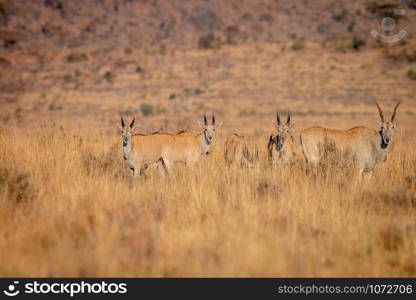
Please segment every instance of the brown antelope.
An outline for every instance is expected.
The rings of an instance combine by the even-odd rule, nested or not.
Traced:
[[[227,164],[232,165],[239,165],[244,167],[253,168],[257,167],[259,162],[259,155],[257,145],[253,141],[249,141],[246,137],[238,135],[239,134],[233,134],[227,138],[225,143],[224,150],[224,157]]]
[[[271,134],[269,139],[268,146],[268,153],[269,161],[271,165],[280,164],[286,165],[293,161],[296,155],[294,139],[292,135],[291,130],[293,128],[294,124],[291,123],[291,117],[290,112],[288,112],[286,124],[282,124],[280,117],[277,111],[276,118],[277,124],[273,119],[273,124],[276,126],[277,132],[276,134]]]
[[[176,162],[181,162],[190,165],[198,161],[201,156],[208,153],[214,140],[216,129],[220,127],[222,123],[215,125],[215,116],[212,114],[212,124],[209,125],[205,114],[204,117],[204,123],[199,122],[203,130],[198,134],[185,131],[180,132],[176,134],[160,133],[159,132],[149,135],[133,134],[135,127],[135,118],[127,128],[122,117],[121,122],[120,130],[122,138],[124,160],[133,172],[134,177],[141,173],[150,165],[156,163],[162,163],[165,173],[170,173],[172,164]]]
[[[401,102],[396,104],[390,121],[385,121],[383,113],[377,102],[376,103],[381,121],[380,128],[378,131],[363,126],[359,126],[346,130],[340,130],[324,128],[315,126],[305,129],[301,132],[300,138],[303,152],[306,161],[314,167],[315,171],[318,163],[328,154],[336,152],[341,155],[342,165],[347,166],[355,166],[358,170],[360,179],[362,178],[363,172],[367,172],[371,175],[377,163],[386,161],[388,147],[391,143],[396,125],[395,118],[397,109]]]

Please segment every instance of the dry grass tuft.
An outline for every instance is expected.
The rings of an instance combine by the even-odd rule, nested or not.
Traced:
[[[37,189],[32,182],[29,174],[24,172],[17,171],[17,170],[4,167],[0,169],[0,194],[2,198],[2,202],[9,201],[17,204],[26,202],[31,201],[37,197]]]

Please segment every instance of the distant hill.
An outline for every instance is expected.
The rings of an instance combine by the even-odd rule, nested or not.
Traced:
[[[0,37],[2,41],[1,47],[29,47],[36,45],[71,48],[92,44],[105,44],[120,45],[124,47],[139,47],[145,45],[171,45],[175,47],[198,48],[215,48],[224,43],[237,44],[264,42],[276,43],[291,41],[312,41],[329,39],[340,34],[349,35],[357,41],[362,41],[355,46],[361,47],[370,37],[368,32],[372,29],[379,29],[383,16],[391,16],[403,26],[414,23],[416,0],[387,1],[337,0],[297,0],[293,1],[277,0],[174,0],[166,1],[158,0],[70,0],[0,0]],[[405,9],[406,15],[394,15],[396,9]]]

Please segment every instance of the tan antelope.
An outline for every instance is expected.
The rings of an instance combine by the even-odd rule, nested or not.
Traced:
[[[161,163],[165,172],[169,174],[173,163],[180,162],[190,165],[198,161],[201,156],[208,153],[212,145],[215,135],[216,129],[220,127],[222,123],[215,125],[215,116],[212,114],[212,124],[208,124],[206,115],[204,115],[204,123],[199,122],[202,128],[202,132],[195,134],[187,131],[183,131],[176,134],[160,133],[159,132],[148,135],[138,134],[133,134],[135,127],[135,118],[127,128],[122,117],[121,122],[120,131],[122,138],[124,160],[133,172],[134,177],[141,173],[150,165],[156,163]]]
[[[300,139],[304,156],[307,162],[313,166],[315,170],[321,159],[331,153],[340,153],[341,165],[348,166],[353,166],[358,169],[360,179],[362,180],[363,172],[367,172],[371,175],[377,163],[386,161],[388,147],[391,143],[396,125],[395,118],[397,109],[401,102],[396,104],[392,114],[391,120],[386,122],[382,110],[376,101],[376,103],[381,121],[380,130],[374,130],[364,126],[359,126],[346,130],[340,130],[324,128],[315,126],[305,129],[301,132]]]
[[[246,137],[238,135],[239,134],[233,134],[227,138],[224,147],[224,156],[225,160],[228,165],[237,165],[250,168],[254,168],[258,166],[259,162],[259,154],[257,146],[253,141],[249,141]]]
[[[291,121],[291,116],[290,112],[288,112],[286,124],[282,124],[280,117],[277,111],[276,118],[276,123],[273,119],[273,123],[277,130],[277,134],[271,134],[269,139],[268,146],[268,151],[269,163],[272,165],[279,164],[286,165],[294,161],[296,155],[294,139],[292,135],[291,130],[294,125]]]

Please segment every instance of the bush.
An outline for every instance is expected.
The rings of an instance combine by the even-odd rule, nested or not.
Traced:
[[[14,203],[18,203],[27,202],[34,199],[37,195],[37,189],[34,185],[29,174],[12,169],[1,167],[0,170],[0,195],[5,195],[5,199],[6,199]]]
[[[404,47],[390,47],[386,49],[385,53],[385,57],[394,61],[402,61],[411,63],[416,62],[416,45],[414,44],[409,44]]]
[[[144,71],[144,70],[141,66],[137,66],[135,72],[138,73],[143,73]]]
[[[335,13],[332,17],[333,20],[340,22],[344,22],[346,19],[348,15],[348,11],[344,9],[341,12]]]
[[[407,189],[414,191],[416,191],[416,175],[410,175],[405,178],[405,180]]]
[[[416,62],[416,46],[414,45],[412,46],[408,46],[405,50],[405,55],[409,63],[410,62]]]
[[[258,21],[263,22],[269,23],[270,24],[274,22],[274,20],[273,16],[267,13],[263,13],[265,14],[260,15],[258,19]]]
[[[167,54],[168,53],[168,49],[167,49],[166,45],[162,44],[159,49],[159,54],[163,56]]]
[[[365,40],[358,36],[354,35],[352,38],[351,48],[355,50],[359,50],[362,46],[365,46]]]
[[[76,53],[71,53],[66,57],[66,61],[70,63],[75,63],[79,62],[86,61],[88,60],[88,56],[84,53],[79,53],[80,52]]]
[[[379,231],[379,241],[385,250],[390,251],[397,251],[403,245],[405,240],[404,233],[401,229],[396,226],[391,225]]]
[[[109,71],[105,73],[103,77],[108,83],[112,83],[114,82],[115,76],[112,72]]]
[[[367,11],[368,11],[373,14],[378,13],[384,14],[386,11],[390,11],[399,7],[399,3],[397,3],[393,1],[372,1],[367,4]]]
[[[332,35],[328,41],[329,46],[336,49],[337,50],[342,52],[346,52],[350,50],[354,50],[358,51],[361,47],[365,45],[365,40],[357,35],[353,35],[344,33],[338,33],[333,35]]]
[[[255,109],[253,108],[251,109],[244,109],[239,112],[238,116],[241,117],[246,117],[255,115],[257,113]]]
[[[154,106],[150,104],[144,103],[143,102],[140,106],[140,110],[144,117],[145,116],[150,116],[154,115],[155,111]]]
[[[82,160],[85,170],[89,176],[93,176],[101,173],[105,173],[110,175],[116,178],[123,178],[130,174],[126,171],[125,165],[122,157],[121,142],[112,145],[112,146],[106,154],[99,155],[95,153],[90,149],[85,149],[82,153]]]
[[[211,32],[200,37],[198,41],[198,48],[201,49],[217,49],[220,47],[221,43],[219,37],[215,36],[215,34]]]
[[[240,30],[238,26],[233,25],[225,28],[224,33],[226,39],[226,43],[229,44],[233,45],[236,44],[238,35],[240,34]]]
[[[12,65],[11,61],[3,57],[0,57],[0,66],[3,67],[11,67]]]
[[[295,51],[299,51],[304,49],[305,47],[304,43],[302,42],[304,41],[296,41],[296,42],[292,44],[291,49]]]
[[[16,14],[18,10],[16,5],[14,4],[12,0],[4,0],[0,1],[0,26],[7,26],[8,24],[9,19],[12,14]]]
[[[407,76],[412,80],[416,80],[416,70],[414,69],[409,69],[407,73]]]
[[[75,77],[71,74],[66,74],[63,76],[63,80],[67,83],[73,82],[76,81]]]

